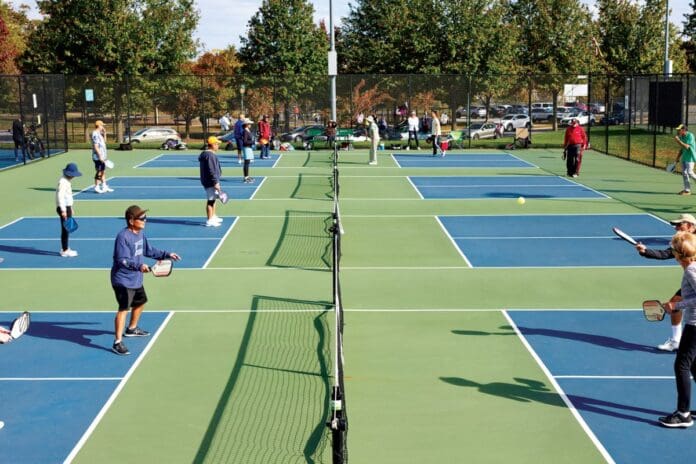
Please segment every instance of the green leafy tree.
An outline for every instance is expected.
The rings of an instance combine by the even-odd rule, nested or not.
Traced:
[[[259,10],[253,15],[248,24],[248,33],[246,37],[242,36],[239,57],[242,63],[242,73],[246,76],[263,76],[274,75],[281,76],[275,89],[276,97],[284,102],[283,106],[287,128],[291,102],[303,93],[311,92],[319,84],[320,80],[303,78],[300,76],[325,76],[327,68],[328,36],[321,28],[313,23],[314,7],[306,0],[263,0]],[[252,89],[253,81],[247,81],[247,88]]]
[[[696,72],[696,1],[692,1],[690,4],[691,12],[684,15],[683,30],[683,35],[685,40],[681,45],[681,47],[686,56],[689,72]]]
[[[197,47],[191,35],[197,26],[199,16],[192,0],[94,0],[88,4],[78,0],[66,0],[62,1],[40,0],[37,5],[45,18],[30,36],[30,43],[41,43],[40,47],[29,47],[22,56],[22,70],[27,73],[106,74],[119,76],[175,72],[183,62],[194,56]]]

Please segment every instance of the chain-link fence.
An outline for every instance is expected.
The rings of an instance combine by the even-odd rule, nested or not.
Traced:
[[[7,160],[13,161],[17,158],[22,162],[37,158],[50,156],[67,150],[67,140],[65,130],[65,104],[64,100],[65,80],[63,75],[22,75],[20,76],[0,76],[0,164],[5,165]],[[23,144],[18,144],[16,151],[13,139],[13,123],[15,130],[14,139],[23,140]]]
[[[529,128],[533,147],[561,147],[566,124],[575,116],[588,131],[593,148],[602,152],[654,166],[665,166],[676,154],[673,129],[679,122],[690,123],[696,103],[694,75],[676,74],[666,78],[659,75],[624,76],[532,75],[518,75],[339,75],[336,82],[337,120],[342,134],[352,136],[354,145],[365,139],[365,130],[360,123],[368,115],[374,115],[380,123],[383,142],[394,149],[405,147],[407,136],[406,120],[414,110],[421,120],[422,138],[427,136],[431,108],[439,111],[444,132],[449,134],[454,145],[461,148],[478,147],[505,148],[515,138],[516,129]],[[326,76],[284,76],[280,77],[165,75],[142,77],[34,76],[0,76],[0,126],[10,127],[13,119],[20,117],[27,123],[36,123],[41,136],[50,150],[66,150],[68,144],[87,144],[95,119],[106,121],[109,143],[131,142],[147,148],[163,141],[139,135],[147,128],[172,128],[189,142],[202,142],[207,135],[224,133],[219,117],[228,113],[233,122],[240,113],[257,122],[263,114],[269,116],[275,136],[282,142],[301,143],[319,134],[330,118],[329,82]]]

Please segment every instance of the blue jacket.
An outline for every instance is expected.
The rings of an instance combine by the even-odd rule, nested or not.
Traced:
[[[140,269],[144,261],[144,257],[152,258],[157,260],[170,258],[170,254],[149,245],[149,243],[143,232],[136,234],[126,227],[118,233],[114,244],[113,261],[111,271],[111,282],[112,286],[120,286],[132,289],[136,289],[143,286],[143,274]]]
[[[244,130],[243,126],[243,122],[240,118],[235,122],[234,129],[234,137],[237,138],[242,138]]]
[[[205,150],[200,154],[198,159],[200,167],[200,181],[204,188],[214,187],[216,183],[219,183],[221,176],[221,169],[218,157],[212,150]]]

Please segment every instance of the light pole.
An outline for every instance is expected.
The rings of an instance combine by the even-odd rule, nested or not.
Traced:
[[[672,69],[672,64],[670,59],[669,61],[669,0],[666,0],[665,24],[664,29],[665,38],[664,51],[664,76],[667,77],[671,75]]]
[[[328,72],[330,79],[330,93],[331,115],[331,120],[336,121],[337,123],[336,104],[336,86],[337,64],[337,54],[335,48],[335,38],[333,20],[333,13],[332,0],[329,0],[329,18],[330,40],[330,49],[328,55]]]
[[[241,112],[244,113],[244,96],[246,89],[245,85],[243,83],[240,87],[241,105]]]

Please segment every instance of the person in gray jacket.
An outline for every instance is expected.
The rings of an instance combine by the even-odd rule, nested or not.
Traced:
[[[671,335],[666,342],[657,346],[660,351],[674,351],[678,349],[680,340],[682,335],[682,316],[681,312],[675,312],[671,314]],[[641,256],[651,259],[665,260],[674,258],[672,247],[662,250],[656,250],[647,248],[644,244],[638,243],[635,248]],[[692,233],[696,232],[696,218],[690,214],[682,214],[680,217],[670,221],[677,232],[685,232]],[[676,302],[681,300],[681,290],[678,290],[670,300]]]
[[[681,300],[677,302],[670,301],[663,303],[664,310],[669,313],[679,312],[683,314],[684,327],[682,336],[674,363],[674,369],[677,393],[677,410],[670,415],[657,419],[663,426],[673,428],[684,428],[693,425],[690,407],[692,375],[696,379],[696,235],[686,232],[678,232],[672,239],[671,245],[675,258],[684,270],[681,283]]]

